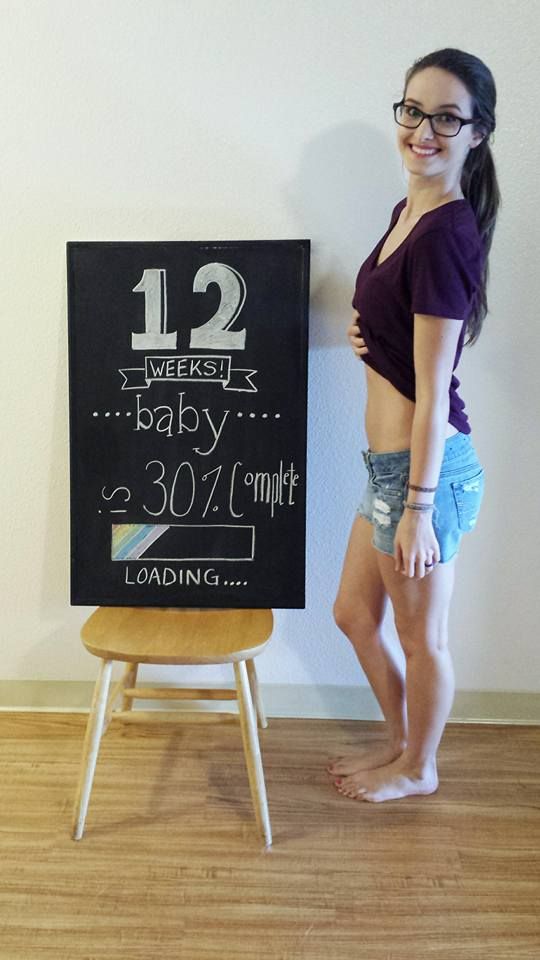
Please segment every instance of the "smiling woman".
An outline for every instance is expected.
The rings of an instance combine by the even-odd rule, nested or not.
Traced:
[[[417,60],[407,73],[402,99],[393,105],[398,149],[409,175],[408,194],[394,206],[388,229],[359,269],[352,303],[355,313],[348,331],[353,350],[364,362],[368,394],[365,423],[369,449],[362,451],[368,475],[362,500],[353,523],[334,610],[336,623],[351,641],[387,722],[388,742],[381,747],[333,762],[328,769],[340,791],[348,796],[376,802],[416,794],[430,794],[438,788],[436,753],[454,696],[453,670],[448,645],[448,618],[461,536],[475,527],[484,493],[484,472],[471,438],[471,429],[455,373],[464,345],[476,342],[486,315],[487,262],[499,203],[499,192],[488,140],[495,127],[496,88],[490,71],[481,59],[448,47]],[[388,597],[406,661],[405,675],[384,641],[381,630]]]

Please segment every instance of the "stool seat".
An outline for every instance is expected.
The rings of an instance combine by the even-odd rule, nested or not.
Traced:
[[[87,725],[74,812],[73,839],[82,839],[101,738],[113,716],[121,716],[132,709],[134,699],[158,699],[237,700],[249,783],[257,825],[267,847],[272,843],[272,837],[257,727],[265,728],[267,724],[258,685],[254,659],[266,646],[273,629],[272,609],[226,609],[119,607],[98,607],[81,628],[81,638],[88,652],[100,659],[100,665]],[[236,689],[207,689],[172,686],[148,687],[137,685],[139,664],[190,665],[218,664],[233,663]],[[110,690],[112,670],[115,661],[125,662],[123,677]],[[122,696],[122,710],[113,710],[118,696]]]
[[[175,665],[228,663],[251,659],[263,650],[270,638],[273,627],[273,618],[271,609],[197,609],[122,607],[99,607],[82,626],[81,637],[84,645],[90,653],[102,659],[128,662]]]

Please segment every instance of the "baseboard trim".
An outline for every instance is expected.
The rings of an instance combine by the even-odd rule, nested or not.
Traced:
[[[382,714],[370,688],[365,686],[260,684],[266,713],[270,717],[329,719],[383,720]],[[0,680],[0,711],[87,712],[90,706],[94,684],[90,681]],[[505,691],[457,691],[450,717],[450,722],[529,724],[540,724],[540,693]],[[135,710],[194,712],[237,712],[236,703],[216,701],[136,701]],[[209,688],[233,688],[233,683],[208,683]],[[167,684],[152,684],[159,687]]]

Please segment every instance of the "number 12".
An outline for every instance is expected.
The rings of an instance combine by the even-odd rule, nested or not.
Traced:
[[[213,261],[201,267],[194,276],[193,291],[197,293],[205,293],[210,283],[217,283],[221,292],[221,300],[217,311],[204,325],[191,329],[190,347],[195,348],[234,350],[245,350],[246,330],[233,331],[229,330],[242,310],[246,297],[246,284],[240,273],[228,265]],[[133,288],[133,292],[142,292],[145,296],[145,333],[132,333],[132,350],[173,350],[177,348],[177,332],[167,332],[167,303],[166,270],[161,268],[144,269],[140,282]]]

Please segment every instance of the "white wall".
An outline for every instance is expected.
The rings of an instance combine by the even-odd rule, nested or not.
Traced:
[[[491,257],[490,312],[478,345],[465,351],[459,372],[476,446],[486,470],[486,493],[478,528],[463,541],[450,626],[458,690],[540,692],[540,647],[538,633],[539,320],[538,250],[540,207],[536,171],[540,142],[532,105],[538,85],[538,17],[534,0],[467,3],[421,0],[417,3],[310,0],[152,0],[1,0],[2,173],[2,489],[4,545],[0,680],[86,680],[95,677],[96,663],[81,647],[77,633],[90,608],[70,608],[68,597],[69,545],[66,274],[65,245],[68,240],[312,238],[309,399],[307,609],[277,612],[274,641],[258,662],[261,681],[270,684],[336,685],[367,684],[347,642],[332,622],[332,607],[350,524],[364,482],[363,447],[364,372],[344,339],[356,271],[387,225],[393,204],[407,192],[396,146],[391,103],[400,96],[405,70],[416,57],[442,46],[462,47],[483,58],[494,73],[500,95],[494,148],[503,201]],[[204,677],[218,681],[230,673],[216,668]],[[169,679],[163,667],[155,679]],[[193,669],[186,682],[202,675]]]

